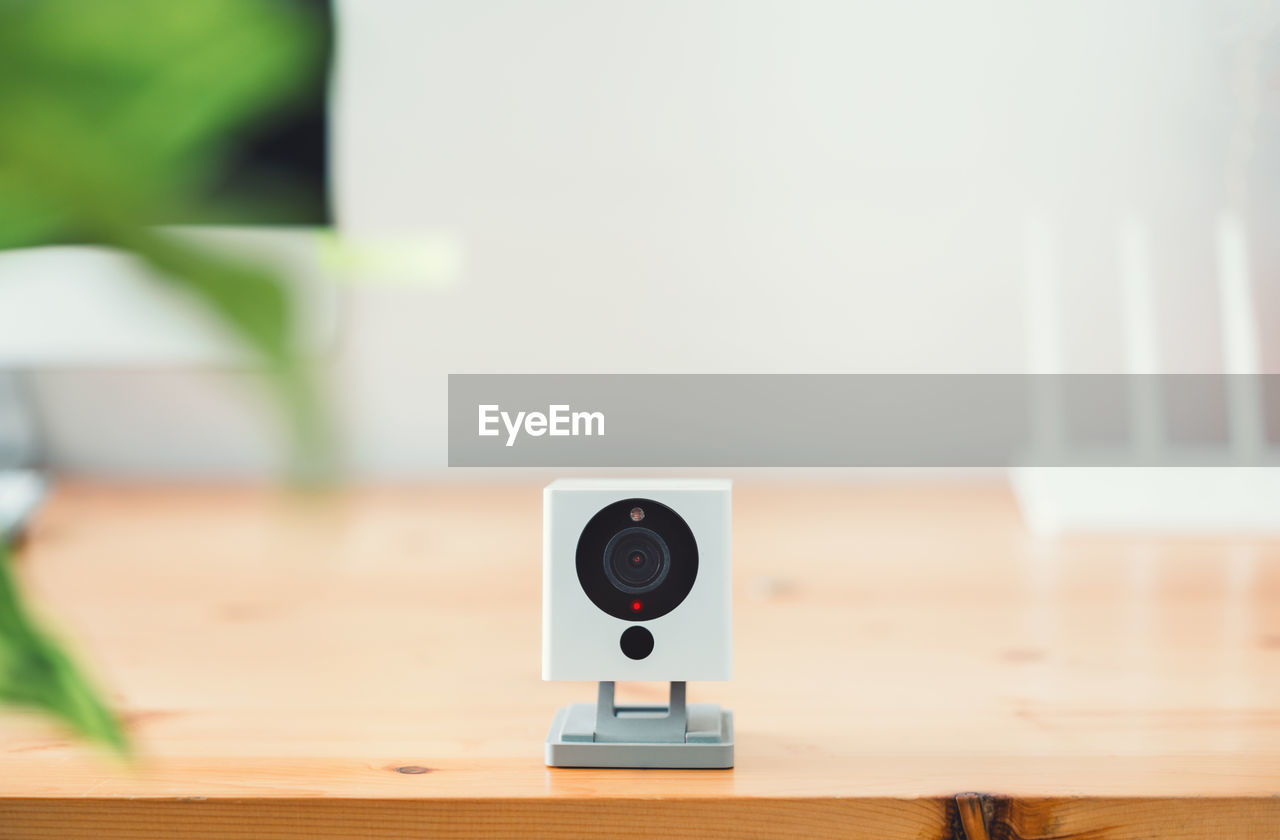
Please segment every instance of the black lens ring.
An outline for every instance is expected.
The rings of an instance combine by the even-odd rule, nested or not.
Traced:
[[[665,579],[670,569],[670,550],[663,538],[649,527],[635,526],[616,532],[606,546],[603,555],[604,570],[607,578],[619,590],[632,594],[644,594],[657,588]],[[651,542],[656,550],[657,571],[642,583],[634,584],[627,582],[614,566],[615,553],[623,543],[638,537],[641,544],[639,548],[628,547],[628,553],[633,550],[648,556],[650,546],[643,545],[643,541]]]
[[[577,575],[584,592],[596,607],[608,614],[627,621],[643,622],[666,615],[679,606],[691,591],[698,572],[698,548],[692,530],[682,517],[668,506],[650,499],[628,498],[606,505],[590,519],[579,536],[576,553]],[[610,558],[606,550],[619,534],[639,527],[657,536],[665,547],[666,568],[660,581],[650,589],[639,593],[617,586],[606,569]],[[643,526],[631,517],[631,510],[638,507],[644,511]]]

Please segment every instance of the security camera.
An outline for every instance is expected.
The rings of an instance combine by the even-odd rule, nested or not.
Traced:
[[[731,483],[724,480],[576,479],[556,481],[544,489],[543,679],[600,682],[597,705],[578,704],[561,711],[548,739],[548,763],[557,766],[732,766],[732,716],[715,706],[685,706],[685,682],[729,680],[732,672],[731,607]],[[615,681],[671,681],[672,698],[667,708],[623,709],[612,703]]]
[[[557,480],[544,490],[544,562],[543,679],[550,680],[714,681],[731,679],[731,484],[722,480],[576,480]]]

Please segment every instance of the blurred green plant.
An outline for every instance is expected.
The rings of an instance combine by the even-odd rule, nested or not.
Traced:
[[[327,430],[313,375],[297,354],[295,311],[285,287],[270,270],[205,250],[151,226],[158,222],[204,216],[196,206],[218,181],[235,150],[228,140],[234,129],[278,112],[324,61],[325,32],[304,5],[275,0],[0,0],[0,249],[70,242],[110,247],[133,255],[166,282],[199,302],[253,353],[281,406],[292,433],[295,465],[314,476],[318,465],[327,464]],[[6,553],[0,545],[0,701],[38,708],[53,714],[80,733],[120,749],[126,742],[121,726],[59,646],[35,626],[19,597]]]
[[[82,735],[106,744],[120,752],[127,751],[127,743],[122,727],[72,661],[52,638],[40,630],[20,600],[4,546],[0,543],[0,701],[49,711]]]

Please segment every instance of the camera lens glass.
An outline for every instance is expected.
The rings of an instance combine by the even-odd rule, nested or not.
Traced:
[[[682,517],[671,508],[651,499],[624,499],[602,508],[588,521],[579,538],[576,561],[579,581],[585,593],[598,608],[616,617],[630,621],[647,621],[667,614],[681,603],[692,589],[698,570],[698,549],[692,530]]]
[[[641,594],[657,588],[665,578],[670,568],[670,551],[664,539],[648,527],[633,527],[617,532],[608,543],[604,552],[605,574],[614,586],[631,594]]]

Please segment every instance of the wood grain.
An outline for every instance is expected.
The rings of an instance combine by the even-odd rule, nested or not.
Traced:
[[[956,815],[959,822],[959,829],[954,833],[968,840],[990,840],[990,829],[994,813],[994,800],[990,797],[977,794],[960,794],[955,797]]]
[[[126,714],[141,757],[128,767],[74,743],[39,718],[0,714],[0,837],[179,837],[725,836],[748,837],[1007,838],[1279,837],[1280,813],[1280,541],[1240,539],[1078,538],[1040,542],[1025,534],[1007,490],[1000,485],[742,485],[735,490],[735,681],[690,686],[690,700],[725,702],[737,713],[738,767],[728,772],[550,770],[541,764],[541,744],[555,706],[594,696],[587,685],[539,681],[540,493],[535,485],[362,490],[305,502],[263,490],[65,486],[43,511],[19,560],[23,582],[81,648]],[[627,686],[623,700],[660,700],[664,685]]]

